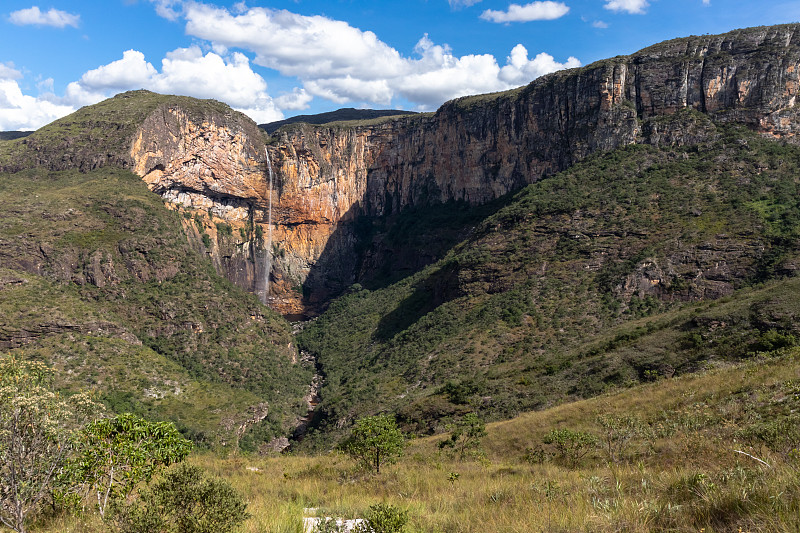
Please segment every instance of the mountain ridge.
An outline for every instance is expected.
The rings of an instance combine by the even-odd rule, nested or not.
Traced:
[[[416,114],[417,112],[401,110],[383,110],[367,109],[342,108],[333,111],[304,115],[298,115],[282,120],[258,125],[268,133],[273,134],[282,127],[293,124],[302,123],[319,125],[336,122],[348,122],[369,120],[387,117]]]

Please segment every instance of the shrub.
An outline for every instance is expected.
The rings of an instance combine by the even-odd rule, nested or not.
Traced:
[[[214,477],[206,477],[202,468],[191,465],[181,464],[167,472],[150,490],[142,490],[138,499],[128,503],[119,503],[114,506],[114,521],[118,529],[125,533],[223,533],[230,532],[247,519],[246,504],[242,498],[227,481]]]
[[[365,517],[365,522],[358,525],[355,529],[355,533],[400,533],[404,530],[408,520],[408,512],[391,505],[381,503],[369,507]]]
[[[219,234],[223,236],[232,236],[233,232],[232,226],[226,223],[215,223],[216,227]]]
[[[487,435],[485,424],[476,413],[468,413],[455,424],[451,426],[451,435],[447,440],[440,442],[439,447],[444,448],[449,447],[458,452],[461,458],[463,459],[467,451],[480,449],[481,439]]]
[[[576,467],[580,462],[597,444],[597,439],[593,434],[578,431],[574,431],[566,429],[555,429],[550,432],[544,437],[543,442],[551,446],[554,451],[553,455],[558,460],[572,467]]]
[[[129,413],[91,423],[83,430],[79,440],[80,452],[66,464],[61,478],[69,485],[81,485],[96,495],[99,512],[103,517],[110,502],[128,496],[140,481],[149,481],[160,468],[182,461],[191,449],[191,443],[182,437],[174,426],[167,422],[151,422]]]
[[[81,423],[100,410],[100,406],[92,401],[88,394],[79,394],[67,399],[52,390],[52,369],[39,362],[30,362],[4,356],[0,361],[0,523],[13,530],[24,533],[28,517],[38,511],[43,499],[51,494],[56,481],[56,475],[73,445],[72,433]]]
[[[602,447],[608,458],[613,463],[619,463],[628,452],[633,439],[637,437],[649,435],[650,433],[649,427],[637,417],[627,416],[618,416],[604,415],[597,418],[597,422],[603,428],[602,437]]]

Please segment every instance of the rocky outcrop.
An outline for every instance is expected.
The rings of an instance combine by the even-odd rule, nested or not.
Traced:
[[[800,125],[795,107],[800,81],[800,25],[787,25],[735,31],[721,36],[692,37],[665,42],[633,54],[542,77],[529,85],[509,92],[462,98],[445,104],[434,114],[382,119],[370,124],[354,126],[299,126],[279,131],[268,150],[276,171],[274,187],[269,191],[261,136],[253,124],[234,114],[193,117],[177,108],[160,107],[144,121],[134,137],[130,154],[133,169],[167,200],[204,215],[203,233],[217,237],[212,228],[221,223],[231,225],[235,242],[227,253],[216,237],[208,248],[218,268],[239,284],[257,292],[265,290],[267,205],[271,194],[273,201],[270,303],[284,313],[299,313],[320,307],[330,297],[357,280],[359,267],[355,249],[360,240],[354,226],[359,217],[387,217],[405,208],[458,200],[478,205],[564,169],[592,154],[634,143],[697,144],[715,133],[711,121],[740,123],[761,133],[794,141]],[[662,120],[681,111],[680,120]]]

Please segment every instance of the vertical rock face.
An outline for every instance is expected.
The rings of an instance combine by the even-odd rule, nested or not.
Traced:
[[[735,31],[721,36],[692,37],[665,42],[633,54],[546,76],[510,92],[462,98],[445,104],[436,113],[386,119],[363,126],[302,126],[280,131],[268,149],[277,173],[274,188],[271,305],[286,314],[318,310],[326,300],[357,280],[355,223],[360,216],[388,216],[407,207],[459,200],[478,205],[564,169],[595,152],[609,150],[632,143],[689,144],[700,142],[709,134],[703,118],[683,110],[705,113],[714,121],[740,123],[765,134],[793,140],[798,131],[796,100],[800,83],[800,25],[788,25]],[[254,225],[266,225],[267,188],[261,134],[241,116],[208,116],[198,123],[178,109],[161,108],[147,118],[132,144],[133,167],[152,188],[174,203],[205,212],[234,228],[230,250],[216,238],[209,249],[218,267],[238,284],[258,292],[263,274],[259,269],[264,243]],[[684,111],[683,127],[667,126],[658,118]],[[215,232],[208,219],[205,231]]]

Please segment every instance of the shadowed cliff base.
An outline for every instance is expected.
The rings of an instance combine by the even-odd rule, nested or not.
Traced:
[[[442,204],[406,207],[398,214],[385,216],[345,215],[333,233],[319,258],[311,267],[302,288],[305,311],[302,315],[290,315],[290,318],[315,316],[324,311],[333,299],[348,291],[377,290],[399,281],[444,257],[457,243],[466,239],[485,218],[508,204],[512,198],[510,194],[485,204],[474,206],[462,201],[451,201]],[[416,307],[412,300],[398,312],[413,322],[424,309]],[[440,299],[448,299],[458,288],[433,287]],[[383,334],[389,335],[397,325],[390,325],[389,320]]]

